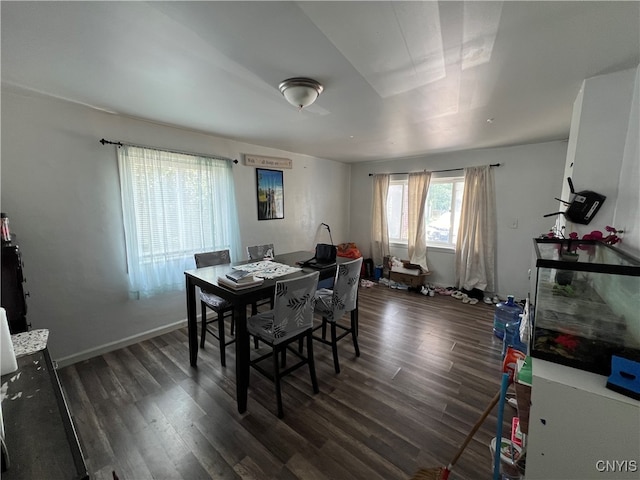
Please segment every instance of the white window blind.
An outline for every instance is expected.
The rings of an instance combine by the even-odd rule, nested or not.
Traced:
[[[231,250],[232,260],[238,259],[239,234],[231,163],[225,160],[125,145],[118,150],[121,190],[130,291],[134,297],[149,296],[165,291],[184,289],[184,270],[194,268],[193,253],[224,249]]]

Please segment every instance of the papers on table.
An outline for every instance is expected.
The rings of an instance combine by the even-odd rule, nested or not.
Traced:
[[[272,279],[302,270],[301,268],[275,262],[271,261],[261,261],[232,267],[237,270],[242,270],[251,273],[254,277],[258,277],[264,279]]]
[[[236,290],[254,287],[263,283],[264,279],[272,279],[302,270],[301,268],[275,262],[271,261],[259,261],[257,262],[234,266],[232,270],[223,276],[218,276],[218,283],[223,286]]]

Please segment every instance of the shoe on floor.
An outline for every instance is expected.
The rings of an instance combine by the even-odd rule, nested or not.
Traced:
[[[435,293],[439,294],[440,295],[445,295],[449,296],[456,290],[454,290],[449,287],[446,287],[438,286],[434,288]]]
[[[492,305],[493,303],[492,299],[489,297],[484,297],[483,301],[487,304]]]

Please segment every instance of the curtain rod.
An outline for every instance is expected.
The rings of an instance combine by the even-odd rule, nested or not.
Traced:
[[[431,171],[430,173],[435,173],[446,172],[462,170],[465,168],[463,167],[459,168],[455,168],[438,170]],[[394,172],[392,173],[388,173],[388,175],[407,175],[411,173],[419,173],[417,172]],[[495,164],[491,164],[488,166],[493,167],[498,167],[502,164],[499,163]],[[374,174],[370,173],[367,175],[372,176],[376,174]],[[426,172],[428,170],[422,170]]]
[[[103,145],[107,144],[114,145],[121,147],[125,145],[154,150],[180,154],[192,156],[196,156],[213,158],[232,162],[235,164],[239,163],[237,159],[233,159],[207,154],[200,154],[189,152],[174,150],[164,149],[142,145],[135,144],[129,143],[117,142],[109,141],[103,138],[99,142]]]

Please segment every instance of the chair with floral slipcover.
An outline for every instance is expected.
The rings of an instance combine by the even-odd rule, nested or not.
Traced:
[[[273,244],[266,244],[262,245],[248,246],[247,249],[247,255],[249,260],[262,260],[266,258],[274,258],[274,248]]]
[[[272,310],[261,312],[247,319],[247,329],[249,333],[267,345],[271,347],[271,351],[251,360],[250,365],[267,378],[274,382],[276,388],[277,408],[278,417],[282,418],[284,414],[282,405],[281,384],[281,378],[304,365],[308,365],[314,394],[319,392],[314,363],[312,334],[314,303],[314,295],[317,288],[319,272],[314,272],[303,276],[287,280],[277,281],[275,286],[274,305]],[[291,346],[293,342],[307,338],[307,352],[306,356]],[[294,353],[298,361],[294,366],[286,367],[286,352]],[[262,366],[262,361],[267,361],[272,358],[272,370]],[[278,361],[281,354],[282,366]]]
[[[322,322],[312,330],[322,329],[322,337],[314,335],[313,339],[332,347],[335,372],[340,374],[337,346],[337,342],[346,336],[351,334],[356,356],[360,356],[359,348],[357,340],[358,331],[357,305],[358,287],[363,259],[361,257],[350,261],[338,264],[333,289],[321,289],[317,291],[315,296],[316,300],[315,313],[322,316]],[[350,325],[341,324],[340,321],[347,312],[351,313]],[[330,324],[331,336],[330,340],[326,340],[326,332],[327,324]],[[337,333],[337,329],[341,330],[340,336]]]
[[[259,261],[268,258],[274,258],[274,248],[273,244],[265,244],[261,245],[249,246],[247,248],[247,254],[248,260],[253,261]],[[273,299],[266,300],[262,300],[255,302],[251,305],[251,315],[256,315],[258,312],[258,307],[268,304],[270,309],[274,308],[273,307]],[[257,347],[257,340],[256,342],[256,349]]]
[[[234,333],[233,305],[224,299],[212,293],[200,290],[202,331],[201,336],[200,347],[204,349],[206,333],[208,332],[215,337],[219,341],[220,355],[222,366],[226,366],[226,360],[225,347],[235,342],[235,337],[227,341],[225,334],[225,318],[231,318],[230,333],[232,337]],[[229,264],[231,260],[229,250],[216,251],[194,254],[196,268],[200,268],[225,264]],[[216,318],[208,321],[206,314],[206,307],[212,310],[217,314]],[[217,323],[217,329],[212,329],[212,323]]]

